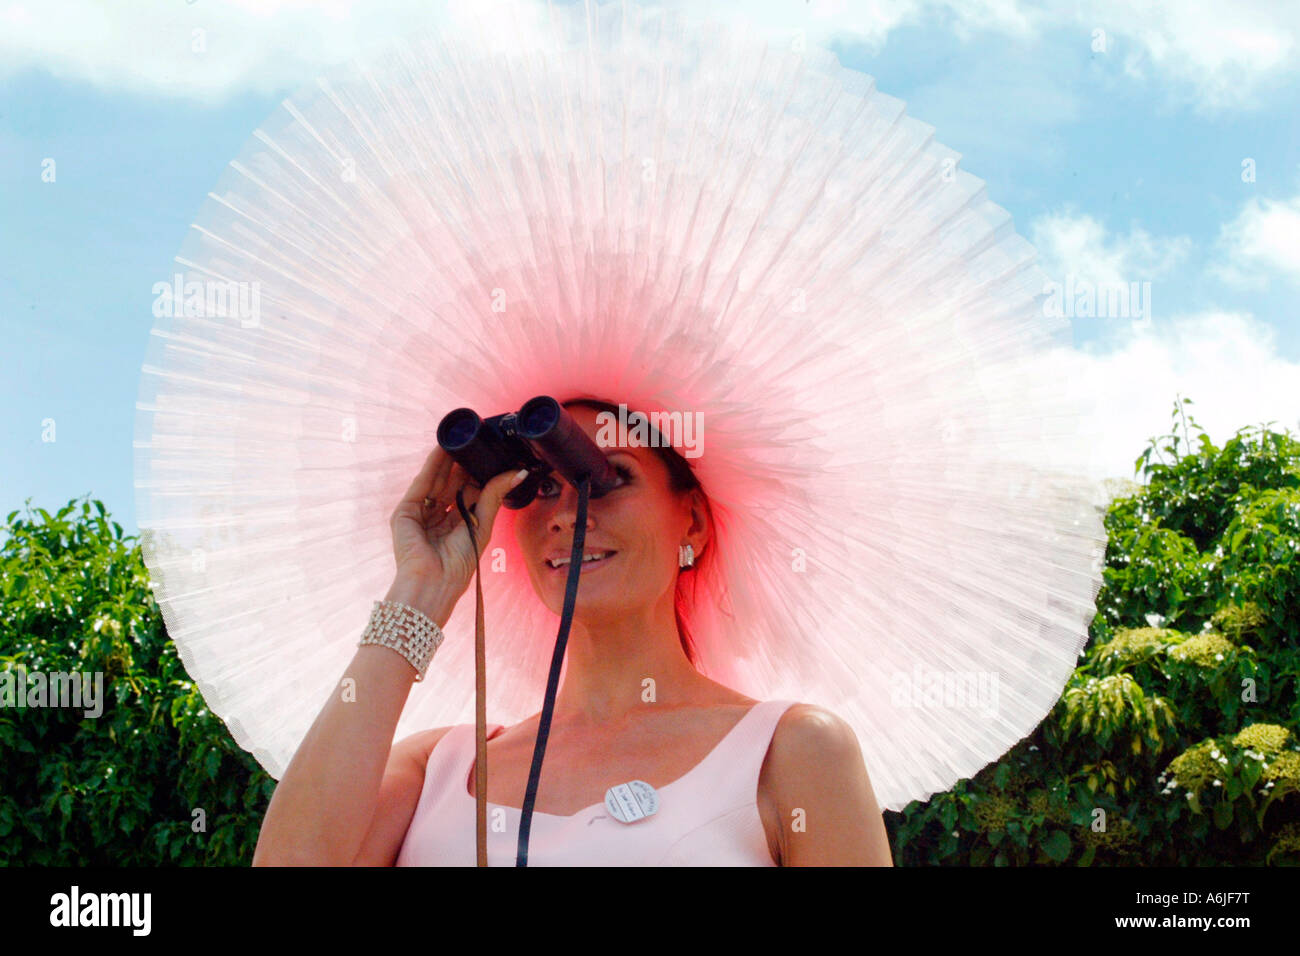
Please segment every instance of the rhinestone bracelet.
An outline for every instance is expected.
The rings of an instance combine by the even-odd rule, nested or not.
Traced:
[[[422,681],[436,650],[443,641],[444,635],[438,625],[423,613],[407,605],[393,601],[375,601],[370,620],[357,646],[374,644],[386,647],[401,653],[416,671],[416,682]]]

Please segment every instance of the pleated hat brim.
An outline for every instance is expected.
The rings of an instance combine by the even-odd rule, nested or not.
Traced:
[[[689,460],[714,506],[718,534],[690,624],[706,674],[757,699],[789,698],[825,706],[855,727],[880,805],[896,810],[973,774],[1033,729],[1054,704],[1088,636],[1105,546],[1099,492],[1042,450],[1087,443],[1088,412],[1045,371],[1071,344],[1067,322],[1045,315],[1035,252],[930,129],[825,50],[768,44],[739,29],[704,29],[627,4],[557,9],[550,30],[503,48],[490,34],[414,38],[386,60],[350,66],[290,98],[247,144],[202,208],[177,258],[179,275],[201,293],[230,282],[243,312],[212,315],[210,300],[158,316],[142,380],[137,427],[138,507],[146,556],[168,631],[213,711],[277,778],[343,674],[372,607],[393,579],[389,515],[430,449],[442,414],[462,405],[495,415],[538,395],[602,397],[634,409],[699,415],[703,453]],[[535,596],[505,509],[482,561],[489,652],[488,719],[506,725],[538,711],[558,620]],[[473,721],[473,594],[458,607],[426,680],[414,688],[396,734]]]

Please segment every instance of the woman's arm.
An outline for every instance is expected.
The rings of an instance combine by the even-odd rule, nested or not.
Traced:
[[[882,814],[872,789],[858,742],[852,728],[836,715],[813,705],[797,704],[790,707],[778,722],[764,766],[762,778],[767,797],[776,809],[781,826],[778,840],[783,866],[893,866],[893,862]]]
[[[356,681],[351,694],[344,695],[340,686],[327,702],[298,749],[274,793],[255,850],[253,865],[344,865],[383,857],[405,831],[419,794],[407,745],[394,753],[391,743],[416,672],[402,655],[384,646],[360,646],[343,677]],[[385,600],[407,604],[444,628],[477,567],[477,551],[455,503],[461,492],[485,550],[505,494],[528,474],[526,470],[496,476],[479,491],[468,488],[469,475],[436,445],[390,517],[397,574]],[[409,805],[400,835],[394,817]]]
[[[350,865],[357,857],[375,819],[395,729],[415,678],[415,671],[402,655],[380,645],[359,646],[344,676],[356,681],[351,693],[345,695],[340,687],[325,705],[299,747],[273,795],[259,837],[252,865]],[[451,606],[422,604],[422,600],[395,582],[386,599],[410,604],[428,614],[440,627],[445,625],[451,614]],[[409,763],[409,755],[398,753],[398,764]]]
[[[394,744],[379,790],[376,809],[370,828],[353,862],[353,866],[394,866],[399,855],[423,789],[428,761],[433,749],[451,727],[442,727],[413,734]]]

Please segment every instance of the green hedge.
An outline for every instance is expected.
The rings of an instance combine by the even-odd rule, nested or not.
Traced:
[[[885,815],[898,865],[1297,864],[1300,858],[1300,526],[1300,443],[1264,427],[1241,430],[1218,449],[1202,431],[1193,448],[1186,398],[1175,406],[1176,433],[1153,441],[1134,466],[1148,479],[1110,503],[1104,580],[1086,654],[1049,717],[1004,757],[951,790]],[[41,509],[10,512],[0,556],[0,669],[104,674],[103,713],[94,719],[75,709],[0,707],[0,864],[115,865],[247,865],[275,782],[235,743],[189,681],[165,632],[139,549],[96,501],[77,499],[53,516]]]
[[[211,714],[185,672],[164,629],[139,548],[106,513],[102,502],[77,499],[52,516],[42,508],[7,515],[7,537],[0,551],[0,668],[38,673],[102,673],[102,714],[87,718],[85,709],[0,707],[0,749],[5,767],[0,798],[0,864],[86,865],[235,865],[249,862],[274,782],[231,738],[223,723]]]
[[[1108,538],[1103,584],[1085,655],[1057,705],[1035,731],[975,778],[886,817],[898,864],[1089,865],[1294,865],[1300,861],[1300,693],[1300,442],[1264,427],[1241,429],[1219,449],[1196,424],[1182,400],[1175,403],[1173,433],[1154,440],[1134,465],[1147,479],[1111,501],[1105,520]]]

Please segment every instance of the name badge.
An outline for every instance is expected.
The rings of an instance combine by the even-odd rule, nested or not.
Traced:
[[[611,816],[623,823],[632,823],[650,816],[658,810],[659,804],[658,796],[654,788],[644,781],[635,780],[608,788],[605,797],[605,805]]]

